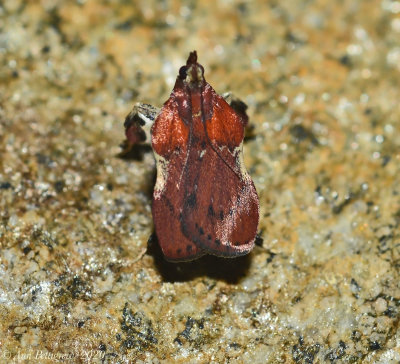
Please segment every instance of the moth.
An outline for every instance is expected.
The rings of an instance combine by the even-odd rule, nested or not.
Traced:
[[[197,52],[190,53],[185,65],[180,68],[175,85],[169,98],[160,110],[150,105],[137,104],[127,117],[124,124],[128,148],[146,140],[145,126],[152,124],[150,132],[152,149],[156,160],[157,176],[153,194],[152,213],[157,238],[166,259],[175,262],[192,260],[208,254],[224,257],[235,257],[245,255],[252,250],[256,237],[259,218],[259,199],[253,182],[244,165],[243,158],[243,145],[244,131],[248,121],[244,103],[231,98],[231,103],[235,109],[228,104],[230,96],[223,97],[217,94],[204,78],[204,67],[197,62]]]

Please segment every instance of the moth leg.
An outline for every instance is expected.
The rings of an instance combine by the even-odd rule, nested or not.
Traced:
[[[245,141],[253,139],[256,137],[254,124],[250,123],[249,125],[248,121],[249,119],[246,112],[248,107],[246,103],[232,93],[231,92],[227,92],[222,95],[222,96],[229,105],[234,109],[236,113],[240,115],[244,121],[243,124],[245,128],[245,135],[244,139]]]
[[[245,127],[247,124],[249,119],[247,114],[246,111],[248,107],[246,103],[232,93],[231,92],[227,92],[222,95],[222,96],[227,103],[243,118]]]
[[[120,155],[126,155],[132,148],[134,146],[138,144],[150,144],[151,141],[150,132],[151,127],[155,119],[160,111],[160,109],[148,104],[136,103],[133,108],[131,112],[126,116],[124,124],[125,130],[126,139],[121,146],[123,150]]]

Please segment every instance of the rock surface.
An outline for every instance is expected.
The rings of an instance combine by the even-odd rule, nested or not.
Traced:
[[[396,363],[400,362],[400,227],[400,119],[399,96],[400,74],[400,1],[252,1],[223,0],[194,2],[127,1],[36,1],[4,0],[0,8],[0,362],[149,363]],[[142,149],[131,159],[118,158],[123,137],[123,119],[138,100],[160,106],[167,99],[180,66],[195,48],[204,67],[206,79],[220,93],[231,90],[248,104],[253,137],[244,144],[245,161],[260,196],[262,246],[257,246],[249,256],[230,260],[206,257],[188,264],[166,263],[155,241],[147,242],[152,232],[151,199],[155,170],[151,150]]]

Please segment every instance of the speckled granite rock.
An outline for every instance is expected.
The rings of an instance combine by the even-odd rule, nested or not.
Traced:
[[[398,363],[400,359],[400,229],[400,110],[398,106],[400,78],[400,4],[395,0],[342,2],[208,1],[197,2],[119,1],[32,1],[4,0],[0,6],[0,362],[36,363],[72,362],[81,363]],[[260,195],[262,243],[248,256],[230,261],[208,256],[192,263],[172,264],[165,262],[155,242],[146,243],[153,230],[150,208],[155,171],[151,151],[144,149],[130,160],[117,157],[123,137],[123,120],[135,101],[149,102],[159,106],[167,99],[179,67],[193,48],[197,50],[208,81],[220,93],[230,90],[247,101],[254,135],[245,145],[245,160]]]

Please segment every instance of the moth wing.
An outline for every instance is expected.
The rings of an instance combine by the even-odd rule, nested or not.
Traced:
[[[152,128],[152,143],[157,165],[157,178],[154,190],[153,197],[152,211],[156,234],[161,248],[166,259],[172,261],[183,261],[192,260],[204,255],[203,250],[195,244],[183,234],[181,227],[181,211],[184,199],[184,195],[177,182],[181,177],[186,158],[187,148],[188,129],[182,121],[179,116],[176,103],[172,95],[169,100],[165,103]]]
[[[157,238],[165,258],[169,261],[179,262],[180,261],[188,261],[196,259],[205,254],[204,251],[185,236],[182,231],[180,218],[171,202],[178,197],[168,191],[167,191],[159,198],[153,200],[152,210],[154,222]]]
[[[196,171],[185,183],[185,197],[182,215],[182,226],[184,234],[201,248],[209,253],[221,256],[232,257],[246,254],[253,248],[256,235],[259,217],[259,205],[257,193],[253,183],[243,164],[242,144],[245,123],[241,117],[233,111],[223,98],[214,93],[213,102],[213,111],[211,119],[206,121],[206,127],[208,139],[204,149],[199,153],[203,156],[199,159],[195,153],[190,153],[188,162],[192,171]]]

